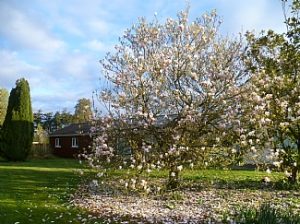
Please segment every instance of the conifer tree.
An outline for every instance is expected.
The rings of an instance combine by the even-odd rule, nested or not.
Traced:
[[[16,87],[11,90],[9,98],[7,111],[5,119],[3,125],[2,134],[1,149],[3,157],[9,160],[16,161],[24,161],[29,154],[31,148],[33,137],[33,116],[31,104],[30,94],[30,90],[28,82],[23,78],[16,81]]]

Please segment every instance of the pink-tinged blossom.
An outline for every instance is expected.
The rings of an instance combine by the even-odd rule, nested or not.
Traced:
[[[165,23],[159,24],[157,20],[149,22],[142,18],[124,33],[114,53],[110,53],[100,62],[108,84],[99,96],[99,100],[106,110],[96,128],[102,128],[95,135],[93,149],[93,153],[89,155],[92,164],[101,168],[110,167],[107,162],[122,157],[119,153],[126,148],[130,153],[132,158],[128,161],[129,173],[136,169],[141,173],[149,172],[153,169],[166,168],[170,173],[169,182],[180,180],[179,174],[185,164],[192,167],[204,162],[205,166],[216,163],[224,157],[209,159],[216,154],[224,154],[229,155],[227,144],[233,146],[240,135],[247,135],[241,131],[241,95],[246,92],[245,84],[248,78],[240,59],[243,52],[241,38],[231,40],[218,34],[220,21],[214,12],[206,14],[192,22],[188,22],[188,10],[178,13],[178,19],[167,19]],[[131,182],[127,187],[133,187]],[[260,105],[257,110],[262,110]],[[134,188],[139,186],[134,184]]]

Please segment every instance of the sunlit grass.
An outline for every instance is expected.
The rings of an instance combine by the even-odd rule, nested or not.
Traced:
[[[31,167],[25,166],[21,167],[17,166],[18,167],[4,166],[0,166],[0,169],[6,170],[4,169],[11,170],[26,170],[31,171],[48,172],[72,172],[74,171],[69,169],[71,168],[53,168],[37,167]]]
[[[223,170],[209,169],[203,170],[193,169],[184,169],[180,174],[181,181],[184,188],[188,187],[192,187],[201,188],[206,187],[237,189],[260,189],[261,187],[265,186],[262,181],[265,176],[269,177],[272,182],[266,185],[271,189],[277,189],[283,187],[277,185],[287,179],[284,174],[280,172],[274,172],[268,173],[264,171],[248,170]],[[129,176],[133,177],[135,176],[139,176],[139,171],[136,171],[128,169],[112,169],[108,171],[110,178],[122,178],[125,176]],[[154,181],[158,179],[163,180],[168,180],[168,170],[153,170],[149,173],[144,172],[141,176]]]
[[[0,224],[23,223],[81,223],[81,219],[84,215],[82,211],[70,206],[68,201],[71,193],[76,189],[79,182],[81,181],[79,176],[74,173],[74,170],[82,167],[76,160],[68,159],[48,159],[44,160],[34,160],[26,162],[0,162]]]
[[[33,160],[26,162],[7,162],[0,160],[0,224],[23,223],[83,223],[83,220],[89,216],[90,221],[84,223],[97,223],[96,220],[84,211],[70,205],[69,200],[71,195],[77,188],[83,179],[73,171],[84,168],[77,160],[52,158],[52,159]],[[262,177],[269,176],[273,182],[279,181],[284,179],[283,174],[274,172],[267,174],[266,172],[238,170],[194,170],[184,169],[181,175],[183,188],[191,188],[202,189],[203,187],[247,189],[259,190],[262,185]],[[161,171],[154,171],[145,175],[152,180],[167,179],[168,172],[163,170]],[[111,178],[122,178],[128,174],[128,169],[117,169],[109,171]],[[86,174],[93,171],[86,169]],[[292,198],[297,203],[298,199]],[[136,175],[133,171],[132,175]]]

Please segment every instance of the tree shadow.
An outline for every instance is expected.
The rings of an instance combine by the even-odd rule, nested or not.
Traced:
[[[182,185],[182,189],[187,188],[196,190],[211,189],[218,189],[239,190],[261,190],[265,191],[284,190],[299,190],[300,188],[300,184],[290,184],[283,180],[279,180],[270,182],[265,182],[262,180],[252,180],[248,179],[240,180],[228,180],[216,179],[213,181],[203,178],[202,180],[193,181]]]
[[[52,220],[55,223],[67,223],[71,220],[75,223],[81,223],[81,221],[77,219],[77,214],[83,213],[77,209],[69,206],[70,195],[76,190],[77,186],[80,182],[80,178],[76,176],[72,170],[72,168],[68,171],[57,169],[56,163],[53,167],[48,166],[44,166],[52,171],[46,170],[31,169],[31,167],[23,167],[30,164],[23,161],[22,166],[18,167],[9,163],[2,163],[0,169],[0,223],[13,223],[17,222],[24,223],[51,223]],[[32,165],[32,167],[38,168],[39,166]],[[12,163],[16,165],[20,163]]]

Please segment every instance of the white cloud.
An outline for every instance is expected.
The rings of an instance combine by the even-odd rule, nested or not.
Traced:
[[[68,33],[76,36],[85,37],[84,30],[80,29],[79,25],[76,22],[73,18],[69,17],[62,17],[56,20],[59,21],[60,26],[62,27],[64,31],[68,32]]]
[[[255,30],[257,34],[262,30],[268,29],[272,29],[278,32],[284,32],[284,28],[283,19],[281,8],[281,2],[272,0],[251,0],[246,1],[226,0],[221,0],[218,8],[217,9],[218,14],[222,17],[224,21],[223,26],[224,24],[223,30],[227,32],[235,33]],[[213,1],[216,2],[217,0]]]
[[[176,17],[176,13],[185,8],[185,0],[158,0],[148,1],[130,0],[126,1],[122,0],[89,0],[84,2],[80,0],[66,1],[57,0],[45,1],[33,0],[29,1],[9,0],[0,0],[0,84],[7,88],[14,86],[15,80],[23,76],[30,82],[34,108],[46,111],[55,111],[67,107],[71,110],[79,98],[91,96],[93,90],[100,84],[96,82],[101,75],[98,60],[104,57],[105,52],[114,51],[113,46],[118,43],[118,37],[137,20],[138,16],[143,16],[151,21],[154,17],[154,12],[158,12],[158,19],[163,23],[166,17]],[[225,21],[221,31],[232,33],[254,29],[259,30],[273,27],[279,33],[283,26],[280,1],[268,0],[245,0],[241,1],[235,0],[191,0],[191,14],[197,16],[216,7],[219,14]]]
[[[38,21],[33,21],[22,12],[9,6],[5,4],[1,3],[0,6],[0,18],[1,24],[0,29],[0,33],[11,41],[13,42],[13,47],[18,48],[22,48],[26,50],[36,50],[50,52],[54,52],[59,51],[65,47],[64,42],[56,38],[51,34],[47,30],[43,23],[38,23]]]
[[[78,99],[83,98],[91,98],[94,86],[93,83],[95,80],[89,81],[85,79],[89,79],[85,76],[76,78],[66,76],[60,77],[46,75],[43,83],[41,83],[37,86],[32,85],[31,92],[33,107],[34,110],[42,109],[44,111],[60,111],[65,108],[73,112],[74,107]]]
[[[54,111],[52,112],[58,111],[62,111],[66,107],[68,111],[73,112],[74,107],[76,103],[76,101],[77,95],[73,93],[71,93],[67,91],[62,91],[56,92],[50,91],[48,92],[44,90],[43,92],[39,92],[39,94],[35,94],[34,91],[32,95],[33,109],[34,111],[38,111],[40,109],[45,112],[49,112]]]
[[[61,110],[64,108],[68,108],[68,110],[72,111],[78,99],[85,97],[90,98],[98,83],[96,81],[99,75],[98,70],[99,65],[97,61],[93,61],[89,56],[75,53],[69,56],[65,55],[56,61],[44,68],[38,66],[32,65],[21,59],[21,56],[16,52],[0,50],[0,79],[1,87],[5,87],[9,90],[15,85],[15,81],[20,78],[23,77],[29,81],[33,106],[34,110],[42,109],[44,111],[54,111]]]
[[[62,63],[61,72],[64,74],[69,76],[73,76],[75,78],[82,78],[82,77],[87,75],[86,72],[88,72],[89,61],[87,56],[80,54],[75,54],[65,59],[63,65]]]
[[[17,52],[8,51],[4,50],[0,50],[0,78],[2,87],[4,87],[10,89],[14,84],[16,80],[22,77],[28,78],[30,77],[32,73],[36,73],[41,70],[41,68],[37,66],[33,65],[30,64],[25,61],[20,59]]]
[[[92,40],[91,40],[84,44],[85,47],[92,51],[101,52],[108,52],[113,50],[114,48],[114,46],[98,40],[96,39]]]
[[[107,35],[109,31],[111,26],[109,26],[108,22],[105,21],[100,19],[100,18],[95,19],[88,22],[87,24],[89,27],[90,31],[98,34]]]
[[[238,8],[234,13],[232,19],[237,22],[240,23],[241,29],[243,26],[243,29],[248,28],[246,29],[252,30],[256,29],[257,30],[261,30],[266,18],[268,11],[267,3],[265,0],[261,0],[257,1],[258,0],[254,1],[250,4],[248,3],[247,5],[243,4],[238,4]]]

